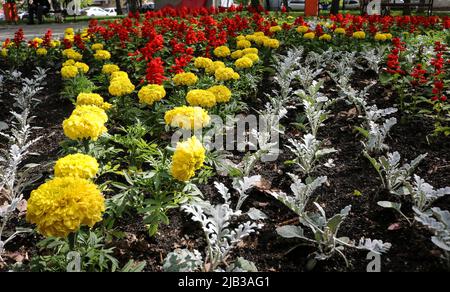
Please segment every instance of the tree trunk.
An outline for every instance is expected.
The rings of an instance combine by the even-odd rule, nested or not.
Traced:
[[[425,12],[425,8],[424,6],[420,6],[418,10],[418,13],[423,13]],[[426,0],[420,0],[420,4],[424,5]]]
[[[330,13],[330,14],[335,15],[339,13],[340,0],[333,0],[331,4]]]
[[[121,0],[116,0],[116,10],[118,15],[122,15],[123,13],[121,5]]]

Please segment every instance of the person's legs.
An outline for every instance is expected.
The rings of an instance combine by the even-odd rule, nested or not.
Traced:
[[[44,11],[44,7],[42,5],[38,5],[37,10],[37,15],[38,23],[40,24],[42,23],[42,19]]]
[[[30,3],[28,12],[29,16],[28,14],[29,19],[28,23],[30,24],[34,24],[34,15],[35,15],[37,11],[37,6],[35,4],[31,4]]]

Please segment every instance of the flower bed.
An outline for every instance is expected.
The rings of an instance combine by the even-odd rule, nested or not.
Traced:
[[[341,15],[317,19],[294,18],[285,13],[273,15],[239,7],[228,10],[186,9],[166,9],[113,21],[92,21],[85,30],[78,32],[68,28],[62,40],[53,39],[50,30],[44,37],[26,41],[20,29],[12,40],[4,40],[1,53],[3,68],[15,67],[25,72],[34,67],[45,67],[47,72],[38,71],[31,77],[39,87],[33,89],[17,72],[9,71],[2,76],[3,97],[17,101],[5,104],[18,113],[12,118],[0,116],[8,122],[3,132],[12,136],[5,145],[4,182],[20,174],[21,179],[0,185],[4,191],[2,218],[5,229],[34,228],[38,236],[31,240],[30,230],[17,229],[11,236],[0,233],[4,246],[0,253],[5,260],[3,269],[58,271],[68,268],[67,252],[77,252],[82,258],[81,270],[98,271],[132,270],[169,271],[294,271],[315,270],[366,271],[368,253],[381,257],[383,270],[445,271],[449,257],[448,185],[449,81],[449,17],[366,17]],[[58,135],[64,134],[58,155],[38,141],[38,160],[27,156],[31,142],[29,124],[40,126],[40,119],[32,120],[28,113],[48,115],[53,109],[65,114],[50,121]],[[34,250],[41,249],[27,261],[14,261],[12,254]],[[33,174],[44,174],[40,178],[30,177],[26,161],[35,161]],[[48,97],[41,90],[58,83],[55,95]],[[48,142],[48,132],[36,129],[34,134]],[[31,106],[36,93],[44,107]],[[25,249],[18,249],[14,242],[26,241]]]

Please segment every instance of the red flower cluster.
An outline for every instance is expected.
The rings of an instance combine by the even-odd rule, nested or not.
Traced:
[[[401,75],[405,74],[405,71],[401,69],[400,63],[399,60],[400,52],[405,50],[404,43],[398,38],[393,38],[392,41],[394,47],[391,52],[388,56],[387,67],[386,72],[390,73],[391,74],[401,74]]]
[[[443,55],[446,50],[446,46],[440,43],[441,42],[436,42],[435,45],[434,50],[436,53],[436,57],[431,60],[430,62],[434,69],[434,74],[433,72],[434,79],[432,93],[433,95],[432,100],[435,101],[439,100],[443,102],[447,101],[447,97],[443,94],[444,90],[444,77],[445,73],[443,69],[444,67],[444,60]]]

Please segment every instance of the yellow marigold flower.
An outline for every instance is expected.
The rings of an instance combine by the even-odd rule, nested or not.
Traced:
[[[254,63],[258,62],[260,60],[258,55],[257,54],[253,54],[252,53],[248,54],[245,54],[244,57],[247,58],[251,59],[253,62]]]
[[[271,40],[272,39],[266,36],[257,36],[255,40],[255,43],[258,45],[263,45],[267,42]]]
[[[240,35],[236,37],[236,41],[246,40],[246,37],[242,35]]]
[[[92,105],[96,106],[105,110],[107,110],[111,108],[111,104],[104,102],[104,99],[99,94],[93,93],[80,93],[77,97],[76,104],[77,106],[86,105]]]
[[[139,90],[138,95],[140,103],[143,103],[148,105],[152,105],[154,102],[159,101],[166,96],[166,92],[163,86],[154,84],[150,84],[152,85],[147,85],[143,87]]]
[[[8,49],[4,48],[2,48],[0,52],[1,56],[5,58],[8,56]]]
[[[63,126],[64,134],[69,138],[73,140],[91,139],[95,141],[104,133],[108,130],[106,128],[104,125],[108,119],[106,114],[103,109],[99,108],[95,106],[87,105],[83,105],[81,106],[77,106],[69,118],[63,121]]]
[[[181,107],[177,107],[171,110],[166,112],[164,118],[166,124],[172,127],[177,127],[188,130],[195,129],[200,129],[206,126],[210,123],[210,118],[207,111],[200,107],[183,106]]]
[[[255,42],[255,41],[257,37],[256,35],[252,34],[250,35],[246,35],[245,37],[247,40]]]
[[[220,103],[224,103],[229,101],[231,99],[232,93],[230,89],[223,85],[216,85],[218,86],[214,86],[208,89],[208,91],[214,94],[216,99],[216,102]]]
[[[220,46],[214,49],[214,55],[218,57],[222,58],[230,56],[231,52],[230,49],[226,46]]]
[[[186,72],[184,73],[180,73],[175,75],[172,80],[173,80],[173,83],[177,86],[185,85],[186,86],[191,86],[197,83],[198,81],[198,77],[194,74],[190,72]]]
[[[253,66],[253,61],[251,59],[246,56],[243,57],[235,61],[235,66],[240,69],[242,69],[249,68]]]
[[[68,35],[74,35],[74,29],[72,28],[68,28],[66,29],[65,30],[65,34]]]
[[[336,28],[334,31],[335,34],[345,34],[346,32],[344,28]]]
[[[71,49],[66,49],[62,51],[63,56],[67,58],[68,59],[74,59],[72,60],[78,61],[82,59],[82,55],[74,50],[75,49],[69,48]]]
[[[94,58],[97,60],[109,60],[111,58],[111,54],[108,51],[104,50],[97,50],[95,54],[94,53]]]
[[[265,47],[269,47],[273,49],[275,49],[279,48],[280,44],[278,40],[276,39],[268,39],[264,41],[264,45]]]
[[[264,32],[260,31],[256,32],[253,34],[257,37],[264,37],[265,36]]]
[[[308,32],[310,33],[305,33],[303,36],[303,38],[312,40],[313,39],[315,38],[315,33],[313,32]]]
[[[251,42],[245,39],[243,40],[241,40],[237,42],[237,48],[240,49],[250,48],[251,46]]]
[[[226,66],[224,62],[220,61],[214,61],[212,65],[206,68],[206,73],[210,74],[214,74],[217,69],[221,68],[225,68]]]
[[[95,184],[86,179],[75,177],[58,177],[43,184],[31,193],[30,199],[28,200],[26,220],[37,225],[38,232],[47,237],[53,236],[65,238],[71,233],[78,231],[81,225],[92,227],[98,222],[102,220],[102,214],[105,210],[105,201],[103,195]]]
[[[36,37],[32,40],[32,41],[39,44],[39,45],[43,43],[43,39]]]
[[[358,39],[365,39],[366,35],[364,31],[358,31],[353,33],[353,38]]]
[[[73,59],[69,59],[65,61],[62,65],[63,67],[67,66],[71,66],[75,65],[75,61]]]
[[[231,68],[227,67],[225,68],[220,68],[215,71],[215,78],[219,81],[226,81],[234,79],[239,79],[239,74],[238,74]]]
[[[376,33],[374,37],[375,40],[380,41],[385,41],[387,39],[385,35],[385,34],[380,33]]]
[[[195,175],[195,171],[202,167],[205,159],[205,149],[199,140],[194,136],[184,142],[178,143],[174,154],[172,160],[172,164],[171,171],[174,178],[180,181],[187,181]]]
[[[92,45],[91,48],[91,49],[95,51],[99,50],[103,50],[104,47],[103,44],[99,43],[96,43]]]
[[[277,32],[282,31],[282,27],[277,25],[278,26],[273,26],[270,28],[270,32],[272,33],[276,33]]]
[[[243,55],[251,54],[255,54],[258,55],[259,51],[257,48],[247,48],[243,50],[242,51]]]
[[[115,72],[120,71],[120,69],[117,65],[113,64],[107,64],[103,65],[102,69],[102,73],[109,75]]]
[[[297,27],[297,32],[301,33],[305,33],[309,31],[309,27],[307,26],[301,26]]]
[[[194,62],[194,66],[197,68],[201,68],[205,69],[213,65],[213,61],[209,58],[199,57],[197,57]]]
[[[214,94],[206,90],[203,90],[198,89],[194,90],[190,90],[186,96],[186,100],[190,106],[199,106],[207,108],[210,108],[216,105],[216,98]]]
[[[390,33],[386,33],[383,35],[385,35],[387,40],[391,40],[393,37],[394,36]]]
[[[129,79],[128,74],[126,72],[122,71],[115,71],[111,73],[110,79],[111,81],[117,78],[124,78]]]
[[[89,66],[86,64],[81,62],[77,62],[73,65],[78,68],[81,72],[86,73],[89,71]]]
[[[77,76],[79,72],[79,68],[73,65],[68,65],[70,66],[66,66],[62,67],[61,72],[61,74],[62,78],[67,79],[73,78]]]
[[[241,50],[237,50],[233,52],[232,51],[231,58],[233,59],[237,59],[242,57],[243,55],[243,51]]]
[[[54,169],[54,173],[55,177],[75,177],[87,179],[90,179],[95,177],[99,169],[99,165],[97,161],[94,157],[88,155],[77,153],[79,154],[71,154],[59,159],[56,163]]]
[[[60,45],[60,41],[56,40],[52,40],[50,44],[51,47],[56,48],[54,47],[59,47]]]
[[[43,48],[39,48],[36,50],[36,54],[40,56],[44,56],[47,55],[48,51],[47,53],[47,49]]]
[[[320,36],[319,39],[320,40],[330,41],[332,38],[332,36],[328,34],[324,34]]]
[[[121,96],[125,95],[130,94],[134,91],[135,87],[128,78],[122,77],[115,77],[117,78],[112,78],[110,84],[108,88],[109,93],[113,96]],[[112,73],[117,73],[120,71]]]

